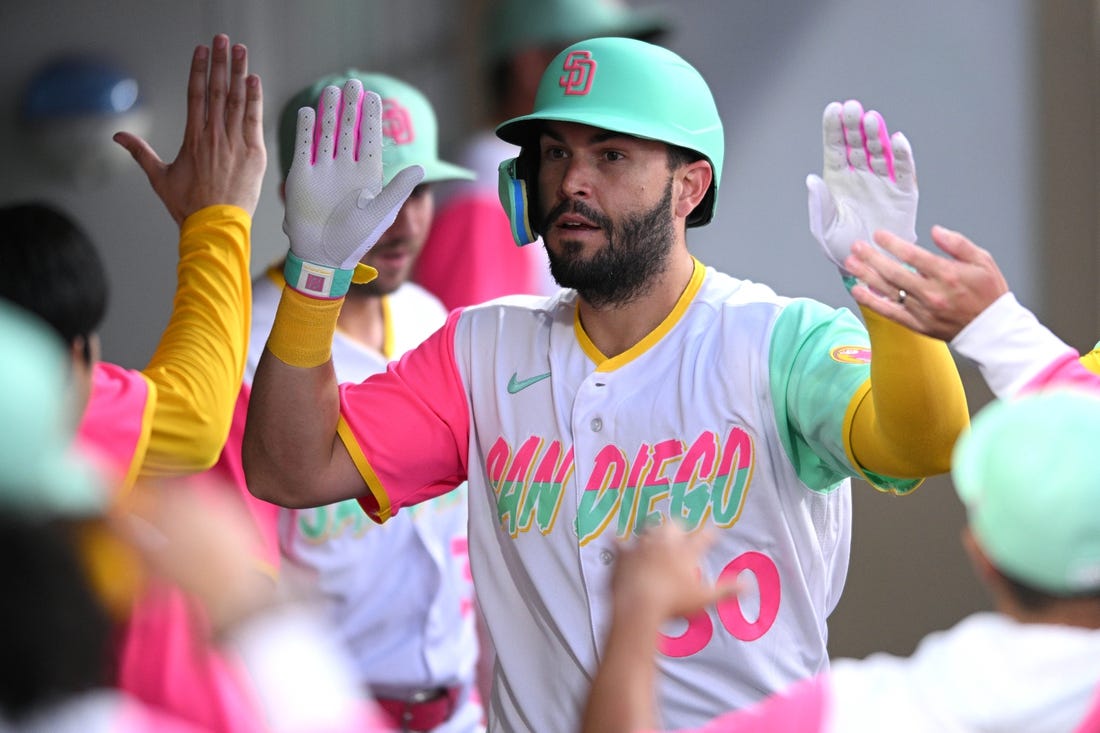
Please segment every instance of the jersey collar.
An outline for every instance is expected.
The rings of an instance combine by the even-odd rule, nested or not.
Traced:
[[[679,321],[701,288],[706,272],[706,267],[693,256],[693,271],[691,279],[671,311],[661,323],[631,348],[612,358],[608,358],[598,349],[585,332],[580,320],[579,303],[574,308],[574,332],[583,351],[597,366],[597,371],[605,372],[614,371],[640,356],[661,340]]]

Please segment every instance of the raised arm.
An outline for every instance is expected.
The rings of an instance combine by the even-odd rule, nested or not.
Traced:
[[[1010,397],[1023,390],[1067,384],[1096,388],[1100,381],[1092,372],[1098,370],[1097,350],[1078,361],[1078,353],[1044,326],[1012,294],[992,255],[958,232],[937,226],[932,229],[932,240],[947,256],[939,256],[887,232],[876,233],[876,242],[882,250],[857,242],[846,264],[863,283],[852,290],[852,294],[863,307],[913,330],[948,341],[958,353],[977,363],[988,385],[998,397]],[[905,290],[904,299],[893,294]]]
[[[863,314],[870,339],[872,353],[870,393],[855,406],[849,438],[852,452],[861,467],[876,474],[902,478],[916,478],[947,472],[950,468],[951,452],[956,439],[969,423],[968,407],[960,376],[946,344],[911,331],[864,309]]]
[[[853,455],[862,468],[878,474],[902,478],[915,478],[948,471],[953,443],[969,419],[961,380],[946,344],[914,332],[861,307],[872,345],[871,390],[854,405],[849,440]],[[824,176],[808,176],[810,229],[830,260],[839,267],[845,286],[852,292],[858,281],[847,265],[852,245],[858,240],[869,241],[875,230],[886,230],[914,240],[918,195],[914,160],[908,140],[899,131],[890,136],[880,113],[864,110],[857,101],[827,105],[823,117]]]
[[[241,456],[250,490],[258,497],[284,506],[303,507],[330,503],[363,494],[364,482],[337,434],[340,411],[339,391],[331,360],[331,344],[339,311],[353,276],[364,282],[374,274],[358,263],[394,220],[406,198],[424,175],[419,165],[401,170],[383,188],[381,102],[377,94],[363,91],[360,81],[350,80],[343,89],[326,87],[316,113],[307,107],[299,111],[294,160],[286,180],[286,209],[284,228],[291,242],[285,272],[287,282],[271,333],[254,378]]]
[[[862,306],[917,332],[949,342],[983,311],[1008,292],[1008,285],[990,253],[974,244],[960,233],[936,225],[931,232],[932,240],[948,257],[938,256],[891,232],[875,232],[876,247],[860,240],[854,243],[845,264],[861,282],[850,291],[854,299]]]
[[[658,728],[656,704],[656,664],[658,632],[664,622],[675,617],[689,615],[736,593],[736,586],[731,584],[713,586],[702,580],[699,573],[700,560],[714,538],[703,532],[688,534],[671,522],[648,529],[635,543],[620,553],[612,580],[612,621],[601,662],[591,688],[583,719],[583,733],[630,733]]]
[[[212,47],[198,46],[193,54],[187,91],[187,118],[183,141],[175,161],[166,164],[145,140],[126,132],[117,133],[114,140],[128,150],[147,175],[150,184],[180,228],[178,279],[171,316],[155,353],[143,372],[154,388],[152,425],[141,473],[147,475],[183,474],[204,470],[215,462],[227,436],[246,356],[251,304],[249,261],[251,219],[257,204],[266,163],[262,124],[262,90],[259,77],[247,73],[247,49],[241,44],[231,46],[227,35],[214,37]]]

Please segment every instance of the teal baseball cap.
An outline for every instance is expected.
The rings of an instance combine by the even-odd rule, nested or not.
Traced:
[[[322,91],[328,86],[342,87],[349,79],[359,79],[365,90],[377,93],[382,101],[383,151],[384,182],[388,183],[397,172],[411,165],[420,165],[424,170],[424,183],[458,179],[472,180],[476,177],[474,171],[440,160],[438,154],[438,122],[432,106],[421,92],[405,82],[384,74],[350,69],[342,73],[326,75],[296,93],[282,109],[278,126],[279,160],[283,179],[287,177],[293,158],[298,111],[303,107],[316,107]]]
[[[103,514],[109,497],[101,478],[91,462],[77,452],[73,443],[77,421],[73,408],[69,369],[71,365],[59,339],[45,323],[13,304],[0,300],[0,342],[7,345],[0,355],[0,382],[5,388],[0,391],[0,510],[41,518],[57,516],[84,517]]]
[[[667,30],[667,22],[661,13],[653,8],[633,8],[617,0],[492,0],[486,11],[484,32],[485,36],[485,54],[490,63],[504,59],[521,49],[534,46],[563,47],[581,39],[602,36],[619,36],[652,41]]]
[[[959,496],[966,508],[970,530],[990,561],[1007,576],[1044,592],[1060,596],[1100,591],[1100,393],[1063,389],[1036,393],[1013,400],[994,403],[982,410],[954,448],[952,476]]]

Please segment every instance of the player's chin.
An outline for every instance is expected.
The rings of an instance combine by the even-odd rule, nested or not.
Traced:
[[[568,261],[582,261],[589,258],[602,246],[606,245],[606,239],[585,236],[579,237],[568,231],[553,230],[543,237],[545,245],[549,252],[550,256],[559,258]]]

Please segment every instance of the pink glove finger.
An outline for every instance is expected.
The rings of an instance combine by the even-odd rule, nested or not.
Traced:
[[[878,111],[871,110],[864,114],[861,121],[861,125],[868,166],[872,170],[880,175],[887,175],[891,181],[895,181],[894,158],[885,121]]]
[[[916,189],[916,181],[915,164],[910,143],[902,132],[896,132],[890,137],[891,150],[893,155],[895,179],[901,189],[908,191]]]

